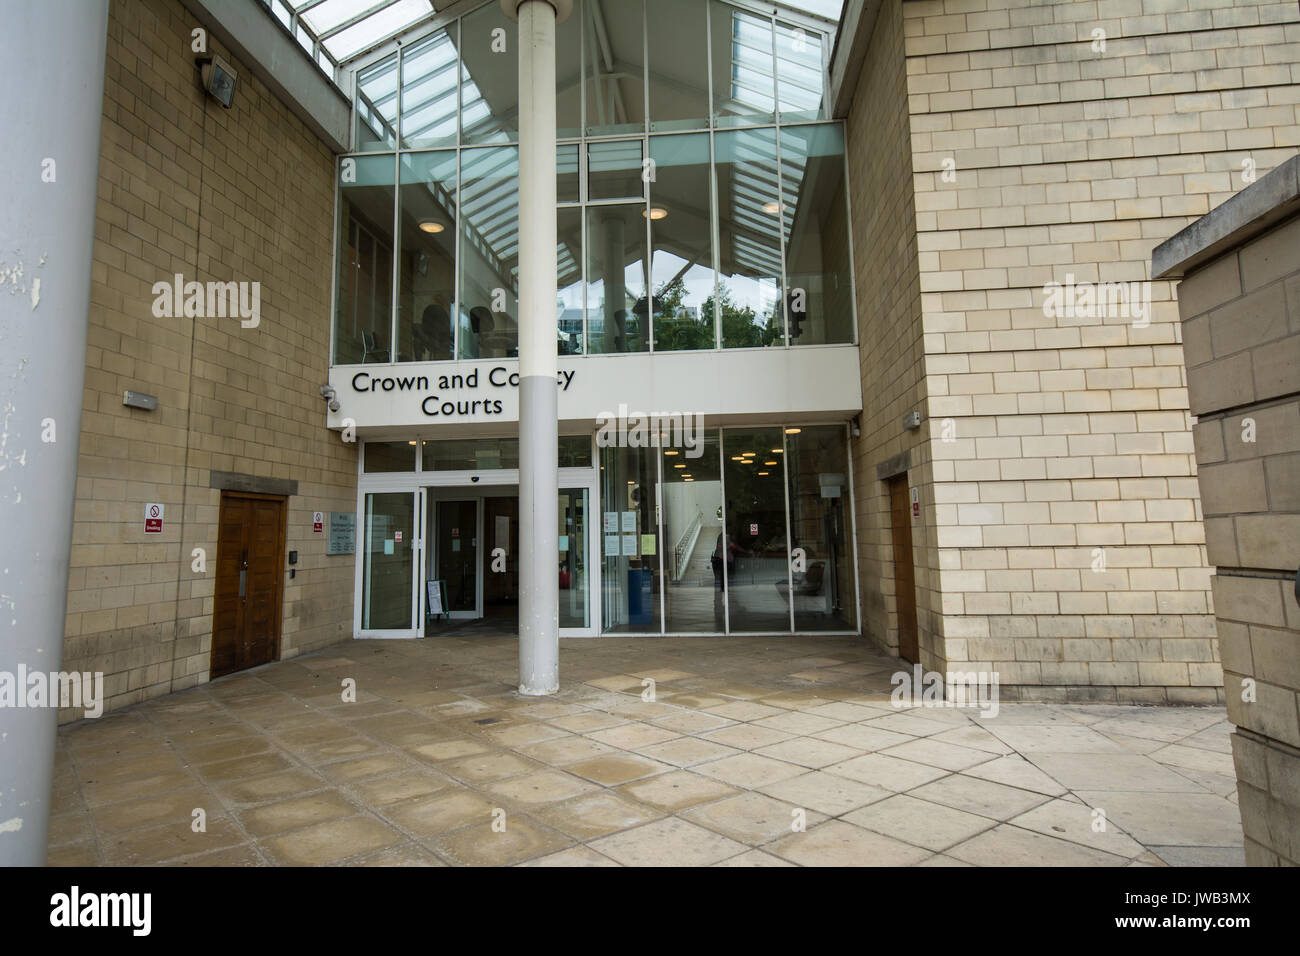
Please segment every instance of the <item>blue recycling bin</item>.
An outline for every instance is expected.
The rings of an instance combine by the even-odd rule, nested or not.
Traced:
[[[653,625],[654,602],[653,597],[653,571],[649,569],[630,569],[628,571],[628,605],[629,627],[633,630],[649,630]]]

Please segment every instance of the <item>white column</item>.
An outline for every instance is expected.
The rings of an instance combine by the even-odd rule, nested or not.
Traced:
[[[571,12],[571,0],[501,0],[505,13],[518,19],[519,77],[519,201],[520,543],[519,634],[520,694],[535,696],[558,692],[558,653],[557,288],[555,25]]]
[[[44,0],[38,3],[6,4],[0,38],[0,60],[7,78],[0,156],[0,182],[5,183],[4,210],[0,217],[0,264],[8,294],[0,295],[0,538],[0,673],[16,682],[20,668],[47,676],[61,667],[86,350],[109,0]],[[40,866],[45,862],[58,700],[53,707],[0,706],[0,866]],[[26,704],[26,686],[13,688]]]

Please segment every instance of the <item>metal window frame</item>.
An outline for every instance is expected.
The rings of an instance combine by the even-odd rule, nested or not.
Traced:
[[[394,149],[394,248],[398,247],[400,223],[400,154],[453,147],[457,152],[455,272],[453,287],[453,358],[446,361],[462,361],[460,317],[464,240],[462,149],[517,145],[517,139],[496,143],[464,142],[463,18],[489,5],[493,0],[460,0],[452,5],[373,44],[339,65],[352,92],[354,107],[350,132],[354,151],[343,158],[382,155],[389,150],[356,151],[356,97],[360,72],[395,54],[397,111]],[[580,355],[617,354],[591,351],[587,211],[590,206],[625,203],[629,200],[590,200],[588,162],[590,145],[604,141],[641,140],[643,159],[651,154],[650,137],[705,133],[709,136],[710,265],[713,272],[714,352],[724,349],[719,293],[721,284],[720,203],[716,132],[772,129],[775,140],[777,202],[784,203],[785,181],[781,151],[782,132],[785,127],[837,124],[842,132],[847,236],[852,243],[852,211],[846,131],[842,120],[820,119],[781,122],[780,110],[775,108],[771,120],[759,116],[754,124],[720,124],[714,109],[713,68],[705,70],[708,113],[696,127],[658,131],[650,130],[649,99],[649,7],[642,2],[643,104],[645,122],[641,134],[615,133],[587,134],[587,43],[580,38],[579,136],[563,142],[577,146],[579,159],[579,195],[577,203],[564,204],[581,208],[583,334]],[[408,148],[401,145],[404,112],[403,77],[406,50],[439,31],[446,32],[456,48],[456,145]],[[777,75],[777,24],[802,28],[819,33],[822,53],[823,115],[830,86],[825,64],[834,39],[835,23],[779,4],[765,4],[750,0],[720,0],[728,6],[769,22],[771,31],[772,97],[779,107],[779,81]],[[781,347],[793,348],[787,299],[789,280],[783,209],[779,224]],[[855,264],[849,256],[851,342],[798,345],[801,349],[859,344],[858,311]],[[390,364],[397,364],[400,248],[393,264],[390,334]],[[651,263],[653,234],[648,212],[652,198],[647,187],[643,195],[646,223],[644,267],[648,298],[653,294]],[[338,222],[342,197],[341,184],[335,192],[334,240],[335,278],[332,300],[332,319],[337,322]],[[714,2],[705,3],[706,47],[708,61],[712,63]],[[646,353],[655,353],[655,326],[652,308],[648,312]],[[331,364],[337,359],[335,327],[330,349]],[[324,0],[317,0],[296,12],[305,13]],[[585,17],[585,1],[578,0],[580,15]],[[274,0],[260,0],[270,9]]]

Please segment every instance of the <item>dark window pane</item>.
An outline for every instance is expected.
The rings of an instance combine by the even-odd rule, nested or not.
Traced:
[[[852,343],[854,331],[842,129],[837,125],[824,125],[784,127],[781,133],[781,151],[786,274],[790,293],[788,297],[791,344]]]
[[[665,552],[664,556],[666,633],[724,633],[725,629],[722,550],[718,547],[722,532],[722,496],[717,429],[693,448],[669,448],[662,450]]]
[[[588,148],[588,198],[592,200],[641,198],[645,195],[645,185],[644,144],[642,139],[591,143]]]
[[[560,436],[558,440],[558,467],[590,467],[593,461],[592,452],[592,438],[589,434],[579,436]]]
[[[516,141],[518,134],[518,25],[503,14],[500,3],[489,3],[463,18],[461,22],[461,134],[463,143],[495,143]]]
[[[645,270],[646,226],[645,205],[638,204],[587,207],[587,278],[586,301],[588,325],[588,352],[594,353],[636,352],[647,351],[649,346],[649,322]]]
[[[461,150],[461,277],[459,311],[461,358],[509,357],[517,355],[518,313],[518,149],[512,146]]]
[[[580,14],[581,0],[573,4],[573,14],[556,26],[556,116],[557,138],[575,138],[581,135],[581,108],[582,102],[581,69],[582,21]]]
[[[397,56],[393,55],[358,74],[356,100],[354,107],[355,151],[362,152],[393,149],[396,142],[396,130],[398,110],[397,74]]]
[[[784,345],[784,330],[781,300],[781,254],[775,130],[758,129],[716,133],[715,142],[720,252],[720,267],[718,297],[723,348],[733,348]]]
[[[644,94],[643,13],[641,0],[587,0],[583,5],[583,39],[585,50],[586,129],[590,136],[642,131],[645,125]]]
[[[715,122],[718,127],[773,121],[775,108],[775,88],[773,70],[773,25],[769,18],[751,13],[714,0],[710,9],[711,27],[712,88]]]
[[[347,157],[340,160],[339,210],[334,364],[391,362],[392,280],[393,256],[392,239],[395,193],[395,159],[391,155]]]
[[[562,144],[557,147],[557,202],[579,202],[579,146],[575,144]]]
[[[844,425],[803,427],[786,435],[790,513],[791,548],[804,551],[804,569],[793,573],[793,600],[796,631],[827,630],[853,630],[856,620],[854,569],[851,554],[851,514],[848,477],[847,441]],[[778,462],[771,470],[778,471],[780,456],[774,455],[765,460]]]
[[[517,438],[482,438],[478,439],[427,440],[422,443],[422,467],[424,471],[471,471],[493,469],[516,469],[519,464],[519,444]]]
[[[584,285],[583,280],[582,209],[578,207],[563,207],[557,210],[557,328],[559,339],[557,346],[557,354],[581,354],[583,350]]]
[[[603,510],[601,530],[603,629],[605,633],[660,633],[659,539],[655,512],[657,476],[655,448],[601,447],[601,498]]]
[[[404,148],[455,145],[457,140],[457,76],[458,64],[455,44],[446,32],[440,31],[404,51],[402,59],[402,99],[401,137]]]
[[[414,527],[415,521],[414,496],[411,492],[367,494],[365,500],[364,526],[361,530],[363,544],[362,603],[361,625],[364,630],[405,629],[412,627],[412,590],[415,564]]]
[[[709,114],[708,92],[707,5],[697,0],[654,0],[650,7],[647,28],[650,54],[648,76],[651,131],[707,127]]]
[[[364,454],[364,473],[413,472],[415,468],[415,454],[416,450],[414,441],[398,441],[394,442],[366,442]]]
[[[656,350],[716,349],[714,314],[714,274],[712,268],[708,133],[674,136],[651,136],[650,149],[655,171],[654,180],[649,183],[651,228],[653,311]]]
[[[455,272],[455,243],[456,151],[442,151],[401,154],[399,195],[400,211],[399,280],[397,361],[445,360],[453,358],[454,325],[452,320]]]
[[[825,82],[823,71],[823,36],[819,33],[779,22],[776,29],[776,57],[778,108],[782,122],[792,122],[798,120],[815,120],[823,118],[823,101]]]
[[[789,550],[786,534],[785,494],[782,468],[763,464],[772,459],[771,450],[782,446],[782,430],[778,427],[723,430],[726,545],[717,547],[720,555],[726,550],[730,562],[727,581],[730,632],[788,632],[791,628],[786,596],[789,580]]]

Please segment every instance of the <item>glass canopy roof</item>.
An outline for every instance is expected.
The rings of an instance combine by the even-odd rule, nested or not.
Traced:
[[[406,33],[424,22],[434,19],[442,9],[453,5],[453,0],[258,0],[263,3],[329,78],[337,84],[341,79],[341,68],[350,60]],[[844,0],[793,0],[774,4],[775,8],[813,16],[838,24]]]

